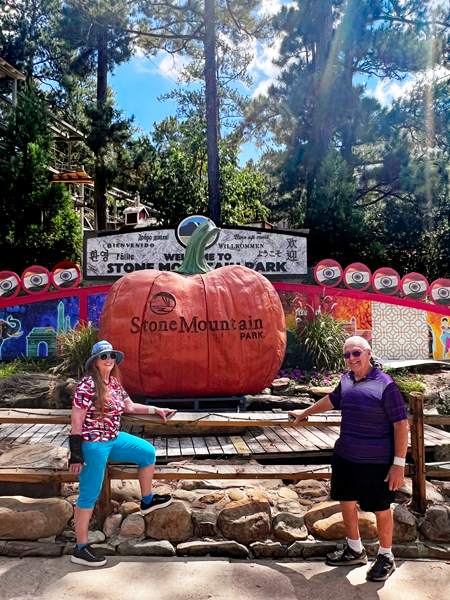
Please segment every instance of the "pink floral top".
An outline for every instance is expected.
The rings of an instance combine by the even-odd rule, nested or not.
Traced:
[[[93,379],[90,375],[86,375],[80,382],[77,388],[72,405],[87,411],[85,420],[82,427],[82,433],[83,441],[88,442],[98,442],[109,441],[116,438],[119,432],[121,415],[124,411],[125,401],[129,396],[117,379],[110,376],[110,381],[108,386],[109,398],[105,408],[103,421],[98,419],[95,413],[95,392]]]

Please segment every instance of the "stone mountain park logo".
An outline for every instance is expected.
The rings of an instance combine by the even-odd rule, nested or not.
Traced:
[[[149,302],[149,306],[152,312],[159,315],[164,315],[168,314],[172,312],[176,306],[176,301],[175,297],[171,294],[166,292],[161,292],[154,295]]]

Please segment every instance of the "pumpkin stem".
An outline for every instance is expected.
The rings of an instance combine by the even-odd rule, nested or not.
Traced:
[[[219,230],[209,218],[196,229],[190,238],[186,248],[185,258],[181,266],[175,272],[186,275],[192,275],[202,273],[206,273],[213,270],[207,263],[205,259],[205,250],[207,245],[213,238]]]

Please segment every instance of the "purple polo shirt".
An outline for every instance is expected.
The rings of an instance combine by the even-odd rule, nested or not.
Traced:
[[[343,376],[339,385],[329,396],[334,408],[342,411],[341,432],[334,449],[337,454],[348,460],[359,463],[389,463],[394,457],[394,423],[406,419],[407,415],[405,404],[397,386],[390,376],[374,366],[364,378],[356,382],[352,371]]]

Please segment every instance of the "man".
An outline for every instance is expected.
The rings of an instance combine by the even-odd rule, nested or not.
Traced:
[[[303,411],[293,411],[288,414],[295,417],[294,426],[310,415],[335,409],[342,410],[341,432],[334,449],[332,460],[331,498],[340,502],[347,540],[345,549],[327,555],[326,564],[337,566],[367,564],[367,555],[361,543],[358,523],[357,502],[362,510],[375,513],[379,540],[379,554],[367,573],[367,580],[382,581],[388,578],[396,568],[392,552],[393,518],[389,505],[394,501],[395,491],[402,486],[404,479],[404,469],[408,443],[408,425],[406,409],[401,395],[392,378],[371,364],[371,347],[363,337],[355,336],[348,339],[344,346],[344,358],[349,371],[334,391]]]

